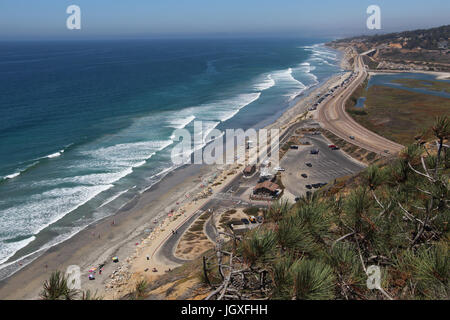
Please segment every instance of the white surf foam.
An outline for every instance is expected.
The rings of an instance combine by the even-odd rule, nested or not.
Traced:
[[[22,172],[18,172],[11,174],[4,177],[2,178],[5,180],[14,179],[12,178],[18,177],[21,173]]]
[[[112,164],[116,163],[118,165],[130,166],[133,167],[145,160],[147,160],[153,156],[155,152],[160,151],[173,143],[173,140],[156,140],[152,141],[148,141],[124,143],[117,144],[110,146],[88,151],[84,151],[83,154],[98,160],[108,161]]]
[[[110,203],[118,198],[123,194],[129,191],[131,189],[127,189],[123,191],[122,191],[106,200],[106,201],[99,206],[99,208],[101,208],[106,205]]]
[[[70,188],[57,188],[29,197],[24,197],[19,205],[0,211],[0,224],[4,230],[9,230],[10,234],[15,236],[26,235],[35,235],[50,225],[53,224],[74,210],[75,210],[102,192],[112,187],[114,185],[100,185],[87,187],[85,186]],[[0,264],[11,257],[14,253],[27,245],[30,241],[24,241],[9,243],[3,243],[0,259]],[[3,241],[10,237],[4,235],[0,240]]]
[[[308,88],[300,81],[293,76],[293,68],[288,68],[288,69],[276,72],[273,76],[277,84],[282,87],[288,89],[288,93],[284,95],[288,97],[290,102],[292,100]]]
[[[218,121],[223,122],[230,119],[236,115],[241,109],[258,100],[262,93],[259,92],[255,93],[247,93],[239,94],[231,98],[216,101],[196,107],[191,109],[196,113],[196,117],[200,120],[207,121]]]
[[[169,126],[173,128],[179,129],[183,129],[184,128],[196,118],[194,115],[190,115],[192,116],[183,117],[185,118],[171,119],[169,121]]]
[[[60,157],[62,154],[63,152],[64,154],[64,150],[60,150],[60,151],[46,156],[46,158],[50,158],[49,159]]]
[[[2,246],[0,246],[0,265],[6,261],[16,253],[17,251],[26,246],[30,243],[35,240],[34,236],[19,241],[11,243],[7,243],[3,242]]]
[[[258,91],[264,91],[274,86],[275,84],[275,82],[272,77],[271,74],[269,74],[260,82],[254,85],[254,89]]]

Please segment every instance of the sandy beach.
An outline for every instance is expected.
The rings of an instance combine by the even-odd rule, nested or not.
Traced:
[[[213,196],[217,193],[242,170],[242,166],[233,165],[223,166],[187,165],[170,173],[161,181],[124,207],[120,212],[86,228],[70,239],[52,248],[8,278],[0,282],[0,299],[38,299],[43,283],[54,270],[65,271],[69,265],[78,265],[81,269],[83,290],[89,289],[105,299],[116,299],[131,291],[137,280],[144,278],[149,282],[167,270],[176,266],[158,260],[155,254],[162,243],[185,221]],[[342,76],[338,75],[326,80],[322,85],[311,90],[307,95],[300,97],[297,103],[266,128],[280,128],[280,134],[293,123],[299,121],[299,117],[306,112],[316,96],[325,92],[341,80]],[[96,273],[96,280],[88,281],[88,269],[105,264],[101,274]],[[225,175],[227,181],[214,187],[215,181],[222,179]],[[118,263],[113,263],[111,259],[114,255],[120,258]],[[206,195],[208,188],[212,188],[212,194]],[[154,267],[159,272],[151,272]]]
[[[161,181],[146,192],[137,200],[129,204],[114,216],[103,220],[87,228],[68,240],[50,249],[40,257],[10,277],[0,282],[0,299],[37,299],[43,283],[54,270],[65,270],[70,265],[79,265],[83,276],[82,288],[87,289],[100,289],[104,287],[104,283],[117,266],[111,262],[111,256],[128,257],[135,249],[136,243],[140,243],[142,237],[156,226],[155,221],[162,221],[168,214],[167,210],[186,197],[186,194],[191,194],[200,188],[203,179],[212,173],[214,168],[205,166],[194,165],[181,168],[169,174]],[[87,272],[91,267],[95,267],[106,262],[102,275],[98,275],[97,280],[85,283]],[[118,263],[122,263],[122,258]]]

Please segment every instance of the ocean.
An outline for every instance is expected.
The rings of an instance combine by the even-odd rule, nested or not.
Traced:
[[[342,71],[339,66],[340,53],[321,45],[326,39],[205,39],[199,40],[156,40],[49,42],[0,42],[0,270],[24,257],[62,242],[92,223],[116,212],[132,199],[162,179],[167,173],[176,168],[170,161],[170,152],[174,145],[172,134],[176,128],[192,129],[194,120],[202,120],[206,132],[214,129],[262,127],[274,120],[284,111],[295,103],[298,98],[333,75]]]

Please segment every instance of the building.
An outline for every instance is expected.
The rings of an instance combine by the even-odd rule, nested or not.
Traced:
[[[438,48],[444,50],[448,49],[448,41],[444,40],[445,41],[440,41],[438,44]]]
[[[403,48],[402,44],[398,43],[390,43],[389,46],[390,48],[394,48],[401,49]]]
[[[250,165],[246,167],[243,171],[244,176],[247,176],[248,177],[253,175],[256,171],[256,166],[254,165]]]
[[[253,192],[254,195],[266,196],[275,197],[278,195],[281,190],[278,184],[274,183],[270,181],[265,181],[261,183],[259,183],[254,187]]]

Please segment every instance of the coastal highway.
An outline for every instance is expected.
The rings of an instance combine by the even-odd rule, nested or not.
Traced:
[[[322,102],[318,109],[318,119],[322,127],[330,131],[339,137],[353,144],[370,151],[386,156],[400,152],[403,148],[403,146],[378,135],[360,125],[347,114],[345,110],[345,103],[349,98],[353,92],[364,80],[367,74],[361,56],[358,54],[355,64],[355,71],[358,75],[351,80],[346,87],[339,89]],[[321,148],[320,162],[316,162],[316,168],[312,169],[313,175],[304,181],[293,177],[288,178],[287,183],[295,194],[306,190],[304,185],[312,183],[327,182],[339,176],[350,174],[361,170],[363,167],[350,160],[340,151],[335,152],[330,159],[324,158],[323,155],[331,151],[324,149],[325,143],[319,139],[315,139],[314,144]],[[160,247],[155,254],[164,261],[174,264],[181,264],[187,262],[176,257],[174,253],[179,241],[183,234],[196,219],[204,212],[209,209],[216,210],[219,208],[233,205],[233,199],[221,199],[217,197],[213,197],[195,214],[182,225],[178,229],[178,233],[168,238]],[[295,131],[304,125],[300,122],[293,124],[283,132],[280,138],[280,146],[282,146]],[[237,190],[241,182],[242,174],[239,174],[222,189],[222,193],[227,193],[231,190]],[[320,170],[329,169],[330,165],[338,169],[326,175],[320,175]],[[321,179],[325,181],[309,181],[312,179]],[[349,137],[354,135],[355,139]],[[388,150],[389,154],[384,151]]]
[[[345,110],[345,104],[357,87],[363,83],[366,78],[367,74],[364,64],[360,55],[356,56],[354,70],[358,75],[344,87],[339,89],[334,93],[324,100],[318,108],[318,113],[317,117],[323,128],[328,130],[337,136],[355,145],[370,151],[386,156],[399,153],[404,147],[399,144],[389,140],[367,129],[356,122]],[[355,139],[350,139],[351,135]]]

